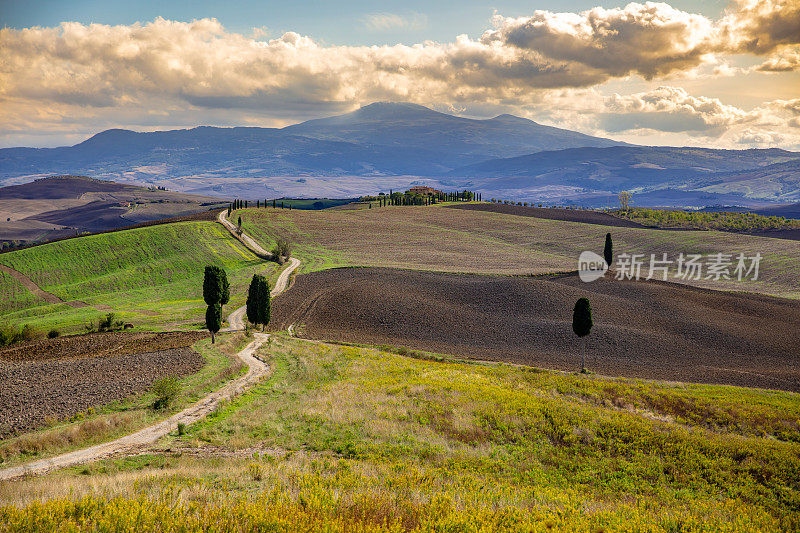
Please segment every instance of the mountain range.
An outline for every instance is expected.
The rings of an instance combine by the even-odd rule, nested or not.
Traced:
[[[78,174],[205,195],[260,198],[284,196],[346,197],[423,184],[445,189],[470,188],[491,196],[515,200],[602,205],[610,202],[619,190],[633,190],[636,199],[655,205],[704,205],[724,203],[759,205],[800,201],[800,153],[775,149],[742,151],[689,148],[636,146],[544,125],[508,114],[481,120],[449,115],[410,103],[375,103],[343,115],[312,120],[282,128],[208,127],[142,133],[118,129],[106,130],[74,146],[55,148],[9,148],[0,150],[0,184],[14,184],[53,174]]]

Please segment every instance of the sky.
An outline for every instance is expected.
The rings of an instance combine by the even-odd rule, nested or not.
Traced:
[[[0,0],[0,147],[72,145],[110,127],[149,131],[206,125],[279,127],[309,119],[348,112],[375,101],[411,102],[475,119],[509,113],[547,124],[639,144],[722,147],[739,149],[771,147],[800,150],[800,0],[674,0],[669,3],[629,3],[578,0],[477,2],[367,1],[317,2],[231,1]]]

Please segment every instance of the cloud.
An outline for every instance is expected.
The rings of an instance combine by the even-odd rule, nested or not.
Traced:
[[[635,72],[648,79],[677,70],[692,68],[702,62],[704,56],[714,51],[714,24],[704,16],[683,12],[666,4],[649,2],[643,5],[632,3],[624,8],[606,9],[599,7],[578,14],[537,11],[531,17],[509,18],[494,16],[495,30],[484,32],[481,42],[499,42],[519,49],[535,51],[545,57],[563,64],[575,64],[595,71],[603,77],[621,77]]]
[[[604,113],[601,120],[606,131],[621,131],[635,129],[647,129],[671,132],[700,132],[705,135],[712,136],[721,135],[733,125],[752,122],[758,119],[758,114],[748,113],[734,106],[726,105],[716,98],[690,96],[683,88],[663,86],[652,91],[623,96],[616,94],[607,99]]]
[[[754,147],[773,146],[779,145],[786,140],[786,136],[780,133],[767,131],[762,131],[746,130],[738,135],[736,142],[740,144],[750,145]]]
[[[377,31],[417,29],[422,29],[428,26],[428,20],[426,15],[414,12],[407,16],[403,16],[392,13],[374,13],[365,16],[362,20],[366,28],[373,31]]]
[[[660,3],[633,3],[618,9],[595,8],[579,13],[534,12],[531,16],[514,18],[494,16],[493,27],[475,39],[463,34],[448,42],[427,41],[413,45],[373,46],[324,46],[310,37],[291,32],[267,41],[263,29],[248,36],[227,31],[215,18],[181,22],[159,18],[150,23],[115,26],[66,22],[54,27],[0,28],[0,131],[18,131],[20,123],[33,130],[44,128],[89,128],[102,124],[133,125],[137,119],[148,124],[204,122],[208,116],[227,117],[227,121],[292,121],[322,114],[346,111],[375,100],[408,101],[429,105],[524,110],[541,105],[543,99],[559,91],[589,90],[606,82],[635,75],[648,79],[691,77],[700,67],[731,76],[745,71],[728,66],[719,56],[743,53],[770,56],[758,69],[771,72],[795,69],[800,33],[797,0],[740,0],[717,21]],[[602,109],[603,121],[613,132],[645,128],[718,134],[732,120],[750,120],[747,112],[738,113],[718,101],[675,93],[638,104],[635,96],[617,98],[614,110]],[[372,13],[362,21],[376,31],[416,28],[428,22],[422,14]],[[569,111],[563,117],[575,123],[577,115]]]
[[[796,0],[736,0],[734,8],[720,21],[720,42],[729,52],[763,55],[771,52],[781,46],[796,44],[800,41],[800,2]]]
[[[800,147],[800,132],[792,130],[800,126],[800,99],[770,101],[749,110],[726,104],[716,98],[689,95],[683,88],[663,86],[653,90],[626,95],[612,94],[600,104],[594,98],[583,112],[595,121],[593,130],[647,136],[660,133],[682,133],[697,140],[710,141],[716,146],[733,146],[741,144],[763,147],[771,146]]]
[[[786,72],[800,70],[800,47],[786,47],[757,67],[757,70],[764,72]]]

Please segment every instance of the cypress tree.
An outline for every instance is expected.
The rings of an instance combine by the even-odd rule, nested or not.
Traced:
[[[204,300],[207,305],[217,304],[224,305],[228,303],[230,294],[229,289],[229,284],[226,273],[222,268],[210,265],[205,267],[203,287],[203,296]]]
[[[267,280],[264,276],[260,276],[258,287],[258,321],[262,326],[262,332],[270,322],[271,318],[271,294],[269,284]]]
[[[248,206],[248,201],[245,200],[244,203],[244,207],[247,208]]]
[[[238,219],[238,229],[241,230],[242,224],[241,216],[239,216]]]
[[[259,281],[260,275],[254,274],[248,289],[248,294],[246,302],[246,315],[249,322],[255,324],[259,323],[258,307],[259,289]]]
[[[259,208],[260,206],[260,200],[257,200],[257,203],[256,208]]]
[[[583,297],[576,301],[573,313],[573,321],[572,325],[574,333],[582,340],[582,347],[581,372],[585,372],[585,340],[582,339],[589,334],[593,324],[590,302],[587,298]]]
[[[232,206],[233,205],[229,204],[227,212],[227,217],[230,217],[232,212]]]
[[[273,199],[272,206],[274,208],[276,208],[276,201],[277,200]]]
[[[219,267],[210,265],[205,267],[203,287],[203,298],[208,307],[206,311],[206,327],[211,332],[213,344],[215,341],[215,335],[219,330],[221,326],[221,307],[228,303],[230,295],[229,284],[225,271]]]
[[[613,257],[613,245],[611,235],[612,234],[608,233],[606,235],[603,255],[607,265],[610,267],[612,263]]]
[[[205,317],[206,328],[211,332],[212,344],[215,343],[215,334],[221,329],[222,319],[221,306],[217,304],[207,306]]]

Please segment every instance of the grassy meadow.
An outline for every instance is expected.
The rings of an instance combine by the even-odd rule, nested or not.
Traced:
[[[316,343],[277,335],[259,351],[272,367],[271,377],[159,447],[173,451],[104,461],[0,486],[0,522],[6,530],[183,530],[378,531],[423,530],[450,531],[614,531],[791,531],[800,528],[800,397],[789,393],[716,386],[670,384],[553,372],[506,365],[485,365],[399,356],[394,351]]]
[[[692,284],[715,289],[747,291],[794,298],[800,297],[800,242],[713,231],[674,231],[613,227],[475,211],[455,210],[438,205],[427,207],[390,207],[354,210],[330,210],[314,212],[271,208],[238,210],[234,216],[242,216],[244,230],[269,250],[279,237],[287,238],[293,244],[294,254],[303,261],[300,271],[306,272],[341,266],[378,266],[440,271],[524,275],[576,270],[578,257],[584,249],[602,253],[605,233],[612,232],[615,253],[644,254],[648,261],[651,254],[669,253],[668,258],[675,259],[679,253],[707,255],[717,253],[753,255],[759,251],[762,255],[758,281],[714,280],[692,280]]]
[[[205,305],[202,299],[203,268],[209,263],[226,268],[231,284],[231,302],[227,308],[231,310],[244,304],[246,288],[253,273],[277,277],[278,265],[260,260],[237,241],[219,223],[201,221],[169,224],[70,239],[8,253],[0,254],[0,262],[28,276],[44,290],[52,293],[64,300],[80,300],[94,306],[110,306],[121,319],[140,327],[157,330],[194,329],[203,325]],[[0,308],[0,321],[29,324],[45,331],[54,326],[66,332],[81,332],[84,324],[96,318],[104,312],[93,307],[73,308],[63,303],[49,304],[39,301],[7,273],[0,273],[0,291],[7,295]]]

